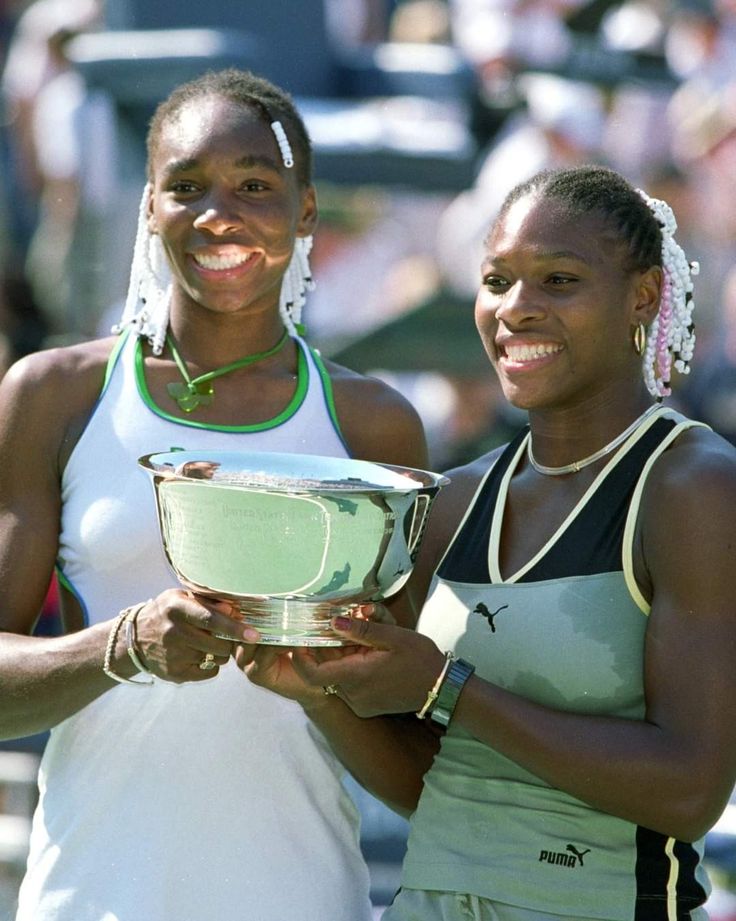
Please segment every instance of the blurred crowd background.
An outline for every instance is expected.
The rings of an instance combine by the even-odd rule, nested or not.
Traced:
[[[2,181],[0,185],[0,368],[29,350],[107,333],[125,293],[135,214],[144,176],[143,143],[149,112],[175,83],[207,68],[239,64],[276,79],[296,96],[315,141],[321,220],[313,255],[317,287],[305,314],[310,334],[325,353],[389,378],[414,399],[427,424],[435,467],[445,467],[501,440],[518,420],[507,419],[473,330],[471,313],[485,232],[507,190],[539,168],[586,161],[607,163],[674,207],[685,252],[703,266],[696,286],[698,343],[692,376],[677,383],[675,400],[735,441],[736,435],[736,0],[328,0],[248,0],[202,4],[113,0],[4,0],[0,6]]]
[[[231,0],[0,0],[0,372],[29,351],[107,334],[123,307],[139,197],[145,177],[144,138],[150,112],[175,84],[204,70],[233,65],[254,69],[284,86],[295,98],[313,138],[321,218],[312,257],[317,288],[304,311],[309,336],[329,357],[391,381],[414,402],[425,421],[435,469],[448,468],[500,443],[523,419],[504,405],[474,330],[472,312],[484,235],[509,188],[543,167],[596,161],[613,167],[674,208],[685,253],[702,267],[696,282],[696,352],[691,375],[675,381],[673,403],[736,442],[736,0]],[[727,890],[733,880],[733,845],[725,835],[712,837],[719,889],[713,919],[736,918]],[[53,629],[53,590],[41,625]]]

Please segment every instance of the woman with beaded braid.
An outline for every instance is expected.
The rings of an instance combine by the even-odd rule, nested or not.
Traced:
[[[359,852],[356,812],[341,783],[342,767],[298,705],[252,686],[231,660],[234,644],[252,636],[216,605],[206,606],[179,589],[163,555],[150,483],[136,462],[140,455],[169,448],[274,451],[351,456],[416,467],[426,466],[425,442],[417,415],[404,399],[384,385],[322,360],[303,340],[299,314],[309,280],[307,256],[316,213],[309,140],[299,115],[284,92],[247,72],[210,73],[174,91],[153,118],[149,135],[148,183],[144,192],[126,309],[116,337],[33,355],[17,364],[3,381],[0,403],[0,565],[3,599],[0,615],[0,732],[5,739],[51,729],[40,774],[40,803],[34,820],[28,868],[20,893],[17,921],[368,921],[371,915],[367,870]],[[51,639],[31,635],[54,565],[63,589],[65,636]]]
[[[528,412],[529,425],[509,444],[455,471],[434,508],[409,594],[400,601],[423,606],[416,631],[376,620],[335,621],[353,652],[338,659],[295,649],[289,655],[253,647],[238,656],[253,681],[299,700],[357,778],[397,809],[413,815],[401,889],[383,921],[531,921],[569,919],[628,921],[704,919],[708,885],[701,863],[704,836],[725,806],[736,779],[736,575],[736,452],[721,437],[665,406],[671,366],[686,372],[693,352],[691,268],[674,239],[675,221],[666,203],[651,200],[609,169],[588,166],[538,174],[511,193],[489,232],[476,305],[476,325],[508,400]]]

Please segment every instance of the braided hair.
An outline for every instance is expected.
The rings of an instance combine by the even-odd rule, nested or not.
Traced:
[[[164,129],[188,103],[210,96],[220,97],[254,109],[273,132],[285,168],[293,169],[301,186],[309,186],[312,180],[312,146],[306,127],[289,94],[267,80],[248,71],[229,68],[219,71],[210,71],[175,88],[153,113],[147,138],[148,178],[141,198],[128,293],[121,319],[111,330],[117,334],[130,325],[140,337],[148,338],[155,355],[161,354],[165,343],[172,292],[171,274],[159,237],[150,233],[147,217],[148,201],[153,180],[152,167]],[[279,302],[279,311],[286,330],[294,337],[304,332],[301,315],[308,291],[314,288],[308,257],[312,246],[312,236],[296,238],[293,254],[282,281]],[[290,137],[298,155],[293,155]]]
[[[692,311],[694,306],[692,276],[698,273],[697,263],[689,263],[673,236],[677,226],[672,210],[666,203],[648,196],[628,183],[618,172],[602,166],[587,165],[566,169],[541,171],[515,187],[505,199],[496,221],[500,221],[515,203],[530,194],[556,199],[577,215],[593,211],[603,215],[618,234],[627,254],[626,267],[628,271],[643,271],[655,265],[663,269],[663,283],[659,312],[647,331],[643,357],[643,376],[649,392],[658,399],[671,394],[670,381],[672,365],[681,373],[689,374],[689,363],[692,358],[695,339]]]
[[[209,71],[194,79],[175,88],[169,96],[157,107],[150,122],[147,140],[148,172],[151,179],[151,169],[163,129],[187,103],[209,96],[224,98],[254,109],[270,127],[275,121],[282,122],[297,151],[295,162],[297,176],[303,185],[309,185],[312,180],[313,158],[311,141],[305,125],[289,94],[269,81],[248,71],[233,68],[217,71]]]

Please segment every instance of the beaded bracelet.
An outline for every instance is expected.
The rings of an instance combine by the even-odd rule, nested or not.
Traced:
[[[137,604],[127,609],[126,615],[124,619],[126,632],[126,643],[128,655],[138,671],[139,672],[148,675],[152,674],[143,662],[136,644],[137,634],[136,620],[139,613],[145,605],[149,603],[151,599],[149,601]],[[139,681],[134,683],[150,684],[154,683],[152,676],[149,681]]]
[[[449,668],[454,659],[453,653],[449,651],[445,653],[445,663],[434,685],[429,691],[425,702],[421,709],[414,714],[420,719],[424,719],[426,715],[430,712],[437,698]]]
[[[149,685],[153,683],[153,679],[147,680],[137,680],[124,677],[115,673],[112,668],[112,659],[117,639],[122,625],[132,608],[126,608],[119,613],[115,618],[108,637],[103,664],[103,670],[106,675],[117,682],[130,684],[138,686]]]

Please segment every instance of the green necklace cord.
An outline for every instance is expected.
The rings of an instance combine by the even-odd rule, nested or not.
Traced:
[[[178,351],[171,335],[167,334],[166,341],[175,362],[183,378],[183,382],[172,382],[167,385],[167,391],[185,413],[191,413],[199,407],[212,404],[214,397],[214,389],[211,382],[221,376],[272,356],[279,352],[290,338],[286,329],[278,342],[269,349],[237,360],[221,368],[191,378],[184,361]]]

